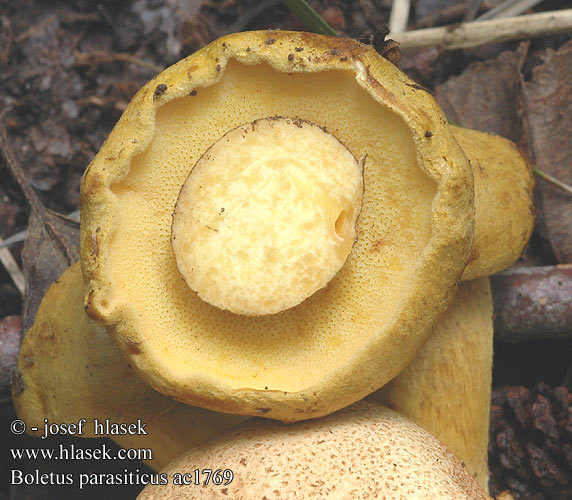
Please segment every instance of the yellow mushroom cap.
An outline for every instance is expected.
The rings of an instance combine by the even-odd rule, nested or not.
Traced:
[[[351,153],[341,142],[321,128],[307,121],[274,117],[254,121],[229,131],[206,151],[192,169],[179,194],[173,219],[172,244],[178,269],[191,289],[210,304],[239,314],[256,315],[277,313],[295,306],[329,282],[346,261],[355,240],[355,224],[360,210],[363,188],[362,169]]]
[[[222,38],[158,75],[137,94],[84,175],[82,186],[82,266],[86,280],[86,310],[93,319],[106,325],[138,373],[153,387],[181,401],[224,412],[257,415],[284,420],[300,420],[326,414],[358,400],[382,386],[406,366],[426,340],[434,323],[447,307],[471,251],[474,222],[472,172],[435,100],[371,48],[351,40],[301,33],[264,31],[237,34]],[[192,168],[212,145],[238,126],[274,116],[307,121],[325,129],[345,146],[354,158],[368,157],[364,165],[361,210],[355,226],[356,240],[345,263],[328,283],[297,305],[275,314],[251,315],[235,314],[202,300],[180,274],[171,241],[173,217],[179,195]],[[136,354],[128,349],[134,342],[141,347]]]
[[[147,486],[137,499],[187,500],[202,498],[220,499],[281,498],[313,498],[435,500],[482,500],[490,498],[478,485],[458,459],[432,435],[400,414],[374,403],[361,402],[322,419],[288,425],[261,419],[254,419],[198,447],[174,461],[162,472],[168,475],[168,485]],[[196,469],[218,471],[217,484],[203,485],[206,475],[200,474],[201,485],[176,485],[177,474],[193,479]],[[223,475],[224,470],[231,470],[234,477],[229,484]]]

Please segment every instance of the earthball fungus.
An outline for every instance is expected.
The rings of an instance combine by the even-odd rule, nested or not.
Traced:
[[[168,500],[199,499],[304,498],[436,500],[485,500],[491,498],[477,484],[462,464],[448,449],[429,433],[403,416],[378,404],[363,401],[323,418],[289,425],[262,419],[253,419],[236,429],[231,430],[183,455],[161,472],[169,475],[168,485],[147,486],[139,496],[139,500],[163,499]],[[194,478],[195,470],[214,470],[218,477],[207,485],[177,486],[177,477]]]
[[[85,173],[82,184],[82,267],[86,283],[85,307],[90,317],[104,325],[140,375],[153,387],[177,400],[219,411],[294,421],[320,416],[353,403],[384,385],[409,364],[450,302],[465,266],[485,262],[488,270],[498,265],[493,245],[474,253],[475,215],[473,171],[434,97],[369,47],[347,39],[292,32],[266,31],[227,35],[166,70],[140,90]],[[517,228],[513,248],[525,240],[532,224],[519,210],[531,200],[518,188],[505,190],[519,202],[508,203],[501,222],[493,220],[479,226],[502,235],[507,220]],[[529,168],[519,155],[518,174],[529,184]],[[511,149],[489,135],[488,148]]]

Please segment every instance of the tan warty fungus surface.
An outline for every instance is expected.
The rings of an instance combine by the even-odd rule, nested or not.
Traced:
[[[471,251],[474,217],[472,176],[466,159],[434,99],[368,46],[344,39],[292,32],[251,32],[224,37],[158,75],[137,94],[85,174],[82,186],[82,265],[87,281],[86,306],[89,316],[110,326],[110,330],[135,368],[155,388],[182,401],[222,411],[258,415],[285,420],[298,420],[326,414],[349,404],[374,391],[402,370],[425,341],[436,319],[445,310]],[[364,184],[362,208],[356,227],[357,240],[345,264],[327,285],[297,306],[273,315],[249,317],[223,311],[203,301],[189,288],[178,271],[171,243],[172,216],[179,193],[193,166],[211,145],[238,126],[275,116],[306,120],[326,129],[357,158],[367,155],[363,176]],[[140,347],[136,353],[129,349],[134,343]]]
[[[76,423],[86,418],[82,436],[86,438],[101,437],[94,434],[94,420],[115,422],[132,423],[140,419],[145,425],[146,435],[112,436],[117,443],[126,448],[151,448],[153,458],[146,463],[157,470],[194,446],[244,421],[244,417],[217,413],[176,402],[152,389],[140,379],[103,328],[86,316],[83,306],[84,290],[79,262],[72,266],[51,286],[43,299],[32,327],[24,337],[19,356],[18,376],[13,386],[13,400],[19,418],[25,421],[28,432],[34,426],[40,430],[35,435],[42,436],[45,418],[52,423]],[[139,347],[133,343],[131,350],[136,351]]]
[[[240,499],[300,499],[323,498],[340,499],[437,500],[485,500],[490,498],[477,484],[459,460],[432,435],[403,416],[380,405],[363,401],[324,418],[289,425],[260,419],[255,419],[206,443],[177,459],[161,472],[169,474],[168,485],[147,486],[137,500]],[[192,478],[195,469],[220,469],[232,469],[235,478],[229,484],[198,486],[186,486],[174,485],[174,474],[189,474]]]
[[[177,266],[189,287],[208,303],[238,314],[257,315],[277,313],[297,305],[329,282],[345,262],[355,241],[355,225],[360,210],[363,189],[362,168],[347,148],[333,136],[310,122],[276,117],[254,121],[231,130],[209,148],[192,169],[180,192],[175,209],[171,239]]]

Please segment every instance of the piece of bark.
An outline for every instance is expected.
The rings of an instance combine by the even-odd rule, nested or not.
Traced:
[[[536,167],[567,184],[572,185],[572,45],[572,40],[556,51],[548,50],[541,56],[544,63],[534,68],[532,72],[532,79],[528,82],[523,82],[523,93],[524,113],[530,136],[530,144],[535,157]],[[539,181],[542,208],[541,215],[541,226],[558,262],[563,263],[572,263],[572,196],[558,188],[545,182]]]
[[[572,339],[572,265],[514,268],[492,276],[491,281],[493,293],[495,320],[495,338],[512,343],[536,339]]]

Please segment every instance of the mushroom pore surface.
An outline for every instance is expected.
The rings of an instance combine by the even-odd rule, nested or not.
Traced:
[[[151,353],[162,375],[174,370],[189,374],[204,373],[223,378],[231,387],[294,391],[303,389],[327,372],[345,364],[357,345],[391,322],[395,304],[407,293],[409,283],[431,234],[431,205],[436,189],[435,183],[419,169],[412,137],[405,123],[389,110],[376,105],[371,97],[357,86],[353,75],[342,72],[323,72],[315,74],[296,74],[286,77],[264,65],[247,66],[229,60],[223,80],[191,96],[179,98],[160,107],[155,118],[155,134],[147,149],[132,160],[129,175],[111,186],[117,201],[117,223],[109,243],[109,271],[114,282],[116,298],[137,308],[137,335],[143,342],[142,354]],[[202,301],[181,278],[171,245],[172,215],[181,189],[192,167],[212,144],[230,130],[260,117],[277,115],[303,118],[324,127],[347,146],[357,159],[367,154],[361,212],[356,226],[357,240],[345,264],[328,284],[300,304],[277,315],[248,316],[231,314]],[[364,121],[377,131],[373,138],[363,134]],[[163,351],[168,358],[160,361]]]
[[[448,303],[471,251],[473,229],[472,178],[467,161],[431,95],[418,90],[403,74],[371,48],[349,40],[292,32],[248,32],[222,38],[158,75],[137,94],[85,174],[82,189],[82,269],[86,278],[86,309],[91,318],[106,325],[138,373],[156,389],[181,401],[224,412],[257,415],[284,420],[299,420],[323,415],[371,393],[397,374],[409,362]],[[355,241],[346,260],[341,251],[334,267],[324,272],[326,287],[319,283],[306,299],[275,314],[238,314],[210,304],[193,291],[180,272],[180,256],[173,246],[173,219],[182,189],[193,168],[210,147],[235,128],[271,117],[284,117],[292,121],[311,122],[341,141],[355,159],[364,157],[362,206],[355,227]],[[344,201],[324,219],[331,231],[343,210]],[[352,215],[348,211],[341,218],[351,225]],[[141,346],[136,354],[128,349],[134,342]],[[306,179],[299,184],[318,193]]]
[[[174,214],[171,240],[178,269],[191,289],[208,303],[238,314],[257,315],[278,313],[298,304],[328,283],[346,261],[355,240],[355,224],[361,205],[363,186],[361,167],[352,154],[341,142],[321,128],[307,121],[275,117],[255,121],[240,126],[225,134],[206,151],[192,169],[180,192]]]

